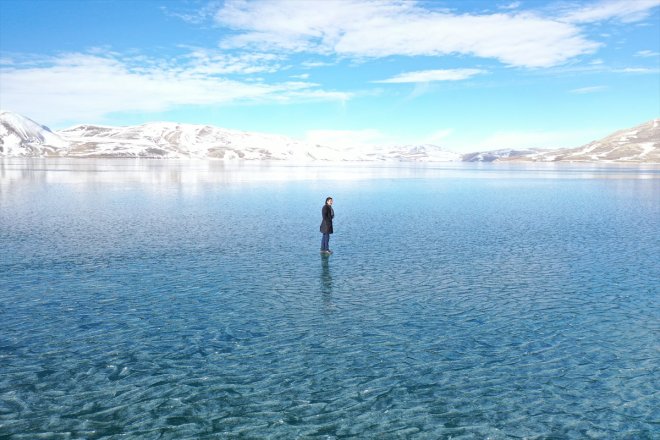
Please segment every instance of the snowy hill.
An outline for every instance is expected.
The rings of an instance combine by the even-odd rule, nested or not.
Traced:
[[[0,112],[0,156],[32,156],[183,158],[236,160],[339,161],[390,161],[441,162],[546,161],[633,162],[660,163],[660,118],[632,128],[619,131],[603,139],[575,149],[548,150],[532,149],[519,150],[503,149],[458,155],[431,144],[353,148],[313,144],[278,135],[238,131],[205,125],[183,124],[165,122],[123,127],[81,125],[55,132],[23,116],[9,112]]]
[[[467,162],[492,162],[505,159],[525,157],[538,154],[541,152],[547,150],[535,149],[527,149],[523,150],[509,149],[501,149],[497,150],[494,150],[482,152],[477,152],[465,154],[462,157],[462,161]]]
[[[409,146],[375,149],[370,151],[320,145],[303,142],[279,135],[252,133],[200,125],[168,123],[150,123],[145,125],[126,127],[110,127],[83,125],[57,132],[70,143],[69,156],[84,157],[145,157],[168,158],[211,158],[227,160],[243,159],[247,160],[340,161],[442,161],[461,160],[459,155],[444,151],[439,147],[431,145]]]
[[[0,114],[0,156],[48,156],[57,155],[68,147],[68,143],[48,128],[39,124],[32,120],[23,116],[10,112],[1,111]]]
[[[622,162],[645,163],[660,163],[660,119],[655,119],[632,128],[620,130],[602,139],[577,148],[570,149],[548,150],[536,153],[517,156],[501,160],[516,160],[529,161],[552,162],[566,161],[571,162]]]
[[[370,150],[327,146],[309,143],[279,135],[245,132],[203,125],[168,123],[149,123],[137,126],[119,127],[88,125],[80,125],[54,133],[33,121],[11,112],[2,112],[2,124],[0,135],[0,156],[44,156],[99,157],[185,158],[240,160],[340,161],[460,161],[460,155],[448,152],[434,145],[413,145],[375,148]]]
[[[371,151],[364,151],[362,155],[363,160],[412,162],[448,162],[461,161],[461,155],[459,154],[447,151],[438,146],[430,144],[423,144],[419,145],[403,145],[399,146],[375,148]]]
[[[307,144],[283,136],[243,132],[201,125],[166,123],[151,123],[138,126],[120,127],[111,127],[82,125],[58,132],[70,145],[68,156],[85,157],[138,157],[161,158],[212,158],[228,160],[238,159],[257,160],[329,160],[338,159],[340,155],[338,150],[323,146]]]

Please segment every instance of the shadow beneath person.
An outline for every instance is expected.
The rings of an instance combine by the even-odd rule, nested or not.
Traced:
[[[324,294],[330,294],[332,290],[332,275],[330,269],[329,260],[329,256],[325,255],[322,255],[321,258],[322,269],[321,274],[321,289]]]
[[[330,260],[329,255],[321,255],[321,265],[320,284],[323,302],[325,307],[332,307],[331,301],[332,297],[333,283],[329,260]]]

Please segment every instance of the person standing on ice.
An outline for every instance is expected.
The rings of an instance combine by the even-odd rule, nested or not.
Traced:
[[[321,253],[327,255],[333,253],[329,249],[329,242],[330,236],[333,232],[333,225],[334,211],[332,207],[333,201],[332,197],[327,197],[325,204],[322,209],[322,222],[320,226],[320,231],[323,235],[321,245]]]

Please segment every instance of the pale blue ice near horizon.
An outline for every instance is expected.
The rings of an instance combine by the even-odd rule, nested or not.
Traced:
[[[140,160],[4,159],[0,161],[0,439],[264,439],[657,439],[660,434],[660,167],[626,165],[388,164],[302,165]],[[334,196],[336,217],[330,257],[320,256],[320,211],[326,196]]]

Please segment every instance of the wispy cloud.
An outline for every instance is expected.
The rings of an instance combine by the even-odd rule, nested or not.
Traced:
[[[606,86],[591,86],[589,87],[584,87],[571,90],[570,89],[570,93],[577,94],[587,94],[600,92],[608,89],[607,88]]]
[[[174,2],[160,8],[163,13],[168,16],[178,18],[190,24],[201,24],[207,22],[212,19],[217,10],[223,5],[219,0],[214,0],[209,2],[203,7],[192,12],[188,11],[184,12],[180,12],[174,9],[173,10]]]
[[[486,73],[486,71],[479,69],[447,69],[445,70],[433,70],[417,71],[404,73],[388,79],[372,81],[376,83],[421,83],[439,81],[455,81],[467,79],[476,75]]]
[[[284,63],[285,57],[279,55],[255,52],[249,53],[230,54],[216,50],[212,50],[203,48],[190,48],[190,52],[182,57],[179,64],[184,67],[189,74],[210,76],[215,75],[252,75],[258,73],[273,73],[281,70],[285,68]],[[144,60],[147,62],[151,60]]]
[[[617,69],[613,70],[613,72],[618,73],[624,73],[645,74],[658,73],[659,71],[658,69],[654,69],[642,67],[628,67],[630,68]]]
[[[521,6],[521,2],[519,1],[516,1],[509,3],[499,6],[499,9],[510,10],[516,9],[520,7]]]
[[[303,74],[295,75],[291,75],[291,78],[298,79],[306,80],[309,79],[310,75],[307,73]]]
[[[333,65],[333,63],[320,61],[305,61],[300,64],[301,67],[308,68],[308,69],[324,67],[331,66]]]
[[[234,35],[223,40],[221,44],[226,48],[258,47],[291,52],[304,52],[360,58],[377,58],[395,55],[410,56],[437,56],[461,54],[498,60],[507,65],[529,67],[547,67],[560,64],[574,57],[594,52],[601,45],[586,38],[578,26],[530,12],[491,13],[487,14],[457,14],[425,8],[423,3],[399,0],[388,2],[375,1],[369,2],[351,0],[314,2],[272,1],[251,1],[227,0],[214,17],[217,23],[234,31]]]
[[[3,107],[52,124],[73,119],[98,120],[113,112],[138,112],[163,111],[182,105],[220,105],[241,102],[294,102],[316,100],[346,101],[352,96],[348,93],[324,90],[318,84],[302,81],[291,81],[271,83],[243,81],[216,74],[228,71],[246,72],[245,68],[227,68],[227,64],[216,69],[206,60],[199,60],[198,55],[191,55],[188,64],[182,65],[165,60],[141,59],[139,64],[133,59],[76,53],[43,61],[37,66],[5,66],[0,69],[1,80],[0,87]]]
[[[660,6],[660,0],[606,0],[576,8],[571,6],[563,13],[562,20],[573,23],[589,23],[612,20],[627,23],[638,22],[648,17],[653,9]]]
[[[660,53],[650,50],[644,50],[636,52],[635,56],[647,58],[648,57],[653,57],[660,58]]]

